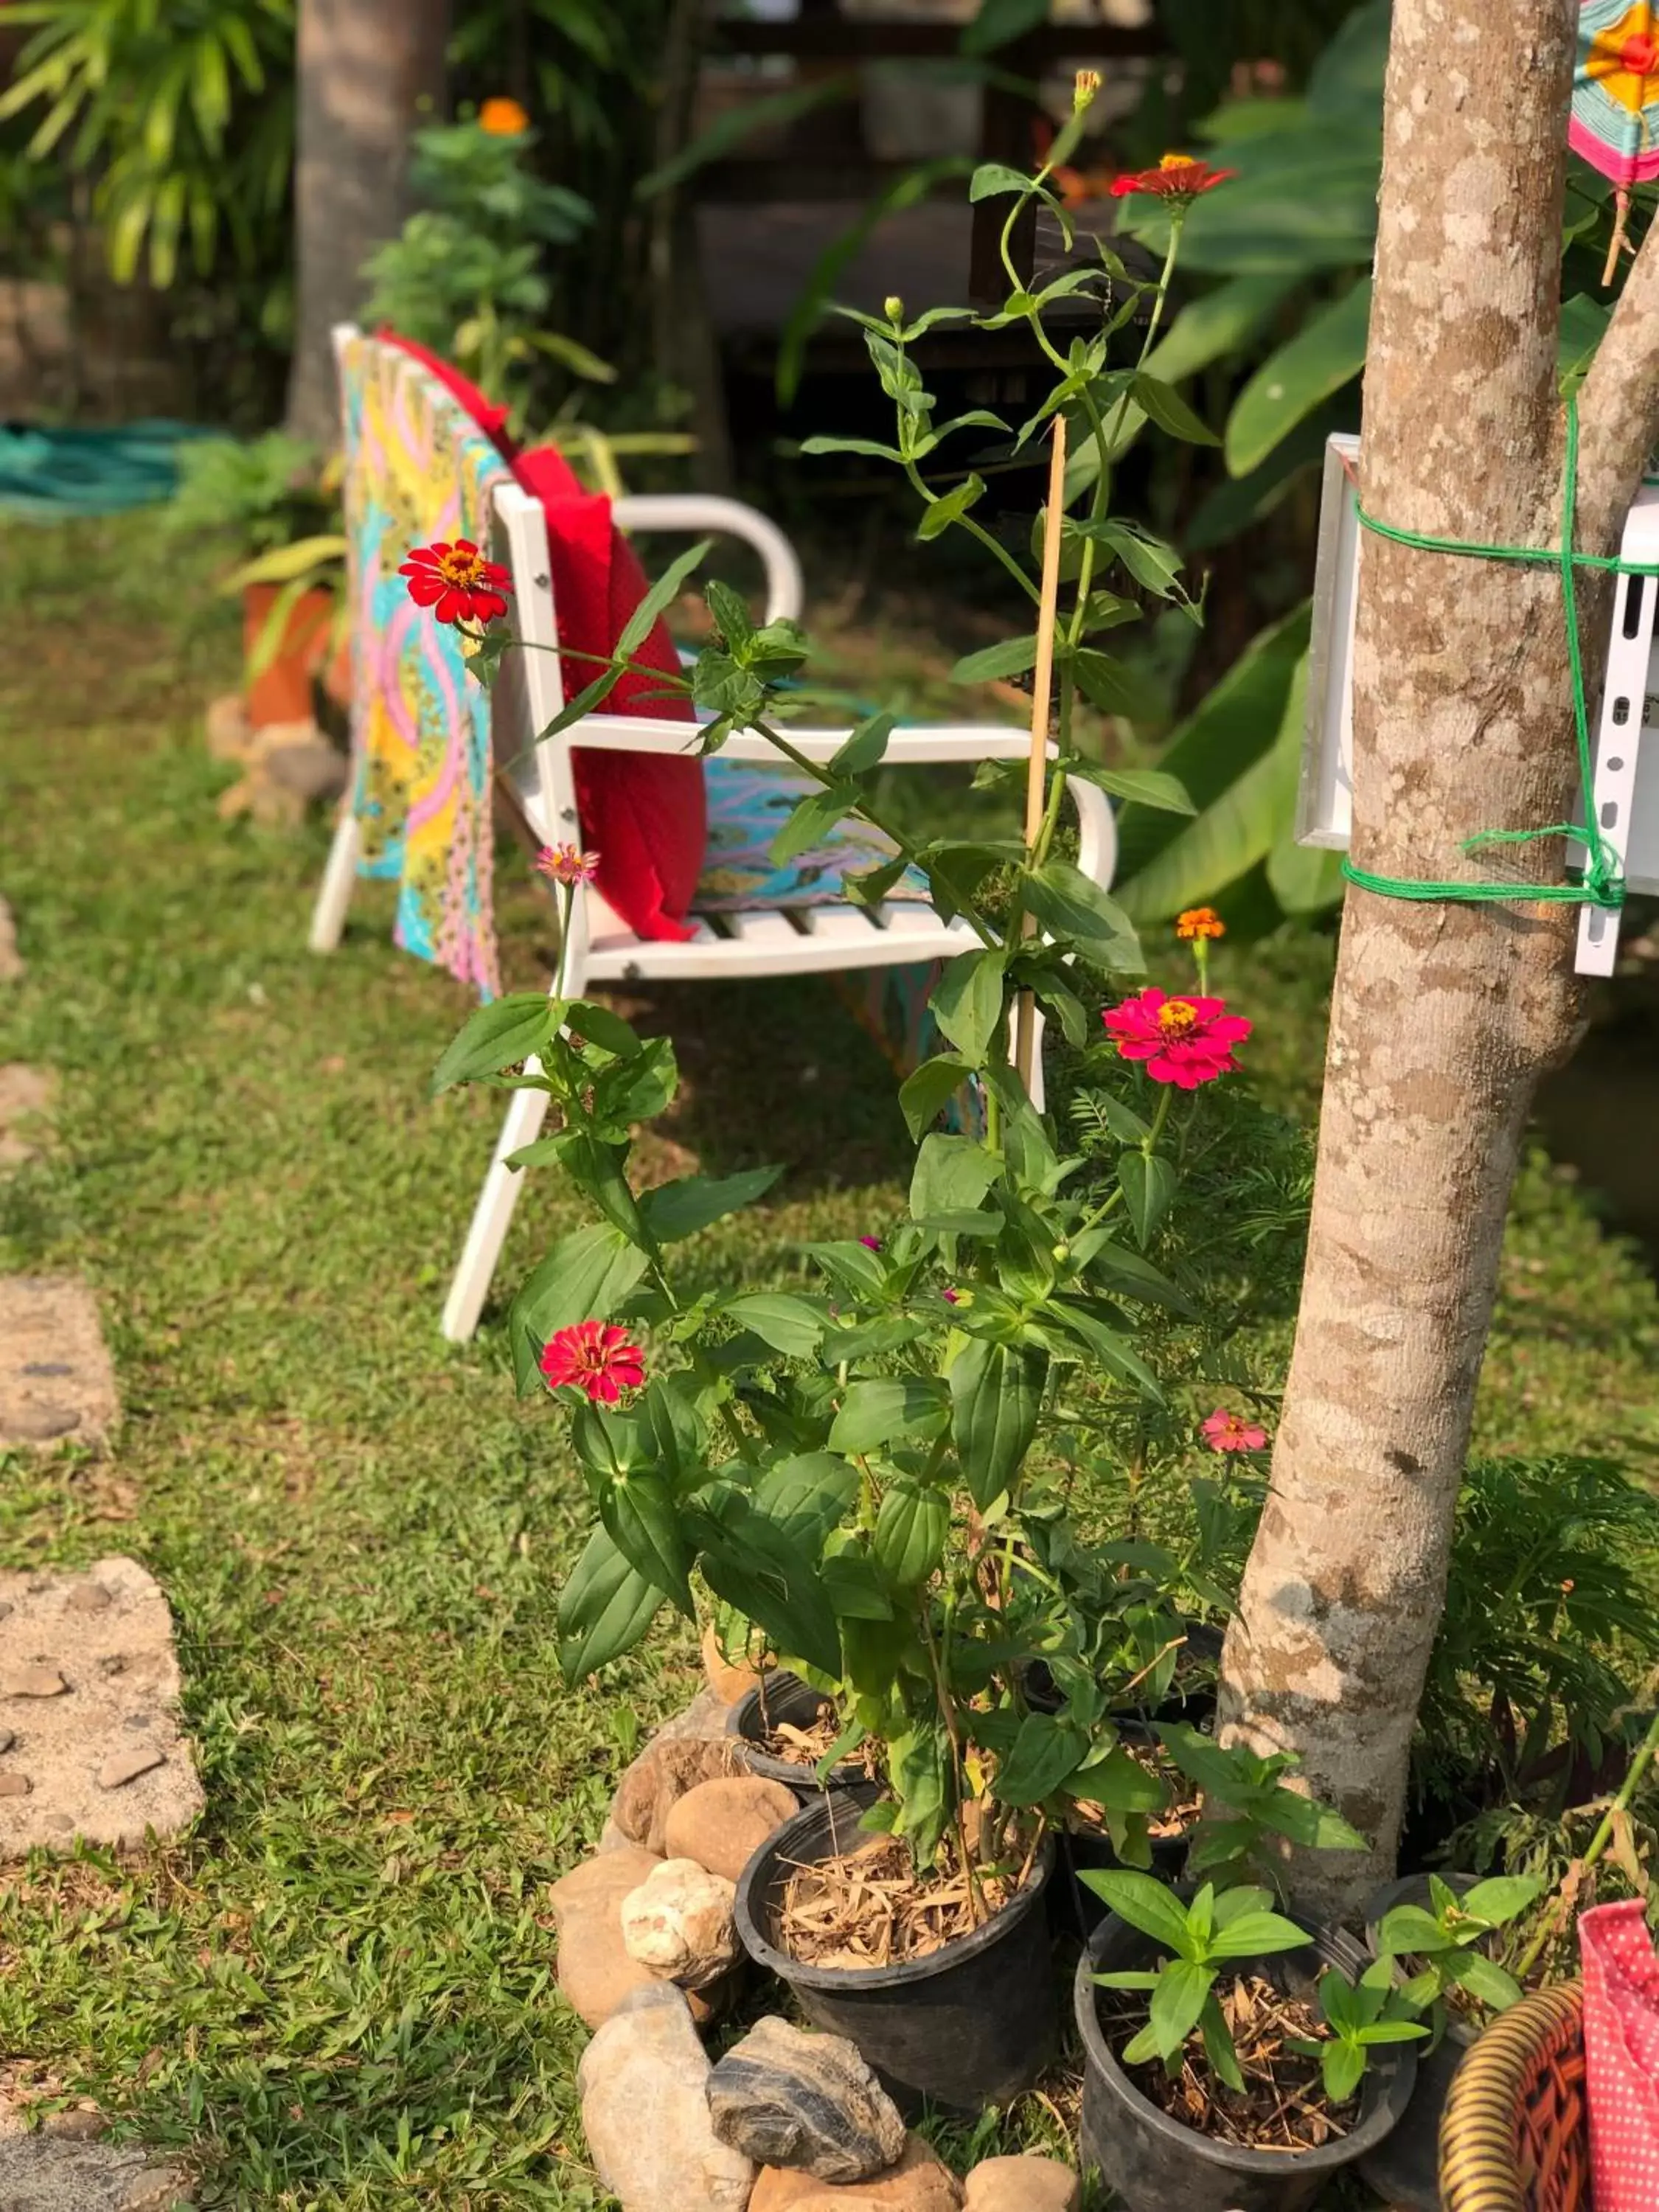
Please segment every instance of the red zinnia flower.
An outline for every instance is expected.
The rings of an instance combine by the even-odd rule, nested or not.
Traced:
[[[1267,1443],[1266,1429],[1227,1409],[1217,1408],[1200,1425],[1200,1432],[1208,1444],[1218,1452],[1244,1452],[1261,1449]]]
[[[1189,1091],[1237,1067],[1230,1048],[1250,1035],[1252,1024],[1245,1018],[1227,1014],[1224,999],[1206,996],[1171,997],[1154,986],[1103,1014],[1103,1023],[1125,1059],[1144,1061],[1151,1079]]]
[[[641,1387],[645,1378],[642,1350],[629,1340],[624,1328],[589,1319],[559,1330],[545,1344],[538,1364],[550,1389],[572,1385],[582,1390],[593,1403],[616,1404],[623,1389]]]
[[[462,538],[452,544],[439,541],[428,547],[413,549],[398,573],[407,578],[410,595],[419,607],[434,609],[435,619],[447,624],[471,621],[487,623],[506,614],[508,606],[503,592],[511,588],[507,568],[485,559],[472,542]]]
[[[1119,175],[1110,185],[1111,196],[1118,198],[1142,192],[1184,205],[1236,175],[1236,171],[1215,169],[1201,160],[1177,154],[1165,154],[1156,168]]]

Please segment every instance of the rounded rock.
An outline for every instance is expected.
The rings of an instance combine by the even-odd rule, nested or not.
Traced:
[[[962,2203],[962,2185],[921,2136],[908,2136],[903,2154],[893,2167],[871,2179],[843,2185],[826,2183],[797,2168],[767,2166],[758,2176],[747,2212],[958,2212]]]
[[[665,1849],[670,1858],[687,1858],[734,1883],[739,1881],[749,1860],[780,1825],[798,1813],[799,1802],[792,1790],[782,1783],[752,1776],[712,1779],[695,1787],[672,1806],[665,1825]]]
[[[1060,2161],[1036,2155],[1014,2155],[986,2160],[968,2174],[963,2201],[964,2212],[1077,2212],[1082,2200],[1079,2177]]]
[[[646,1881],[623,1899],[620,1912],[623,1945],[629,1957],[659,1976],[695,1990],[723,1978],[738,1957],[738,1945],[734,1922],[735,1887],[730,1880],[710,1873],[691,1858],[670,1858],[653,1869]]]

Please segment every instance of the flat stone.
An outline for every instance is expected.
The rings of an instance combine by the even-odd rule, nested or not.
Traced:
[[[15,1731],[0,1727],[0,1755],[10,1750],[17,1740]]]
[[[998,2157],[982,2162],[968,2174],[963,2199],[964,2212],[1079,2212],[1082,2199],[1079,2177],[1061,2161],[1034,2155]]]
[[[758,2175],[748,2212],[957,2212],[962,2203],[962,2185],[921,2136],[910,2135],[898,2162],[872,2179],[846,2185],[828,2184],[797,2168],[768,2165]]]
[[[620,2201],[624,2212],[745,2212],[755,2172],[750,2160],[718,2140],[713,2130],[705,2092],[710,2069],[683,1993],[655,1981],[629,1998],[595,2034],[577,2067],[582,2122],[593,2164],[603,2183]]]
[[[189,2212],[185,2181],[176,2169],[156,2164],[144,2149],[97,2142],[64,2141],[40,2132],[0,2139],[0,2207],[6,2212]]]
[[[7,1710],[31,1787],[27,1795],[0,1796],[0,1863],[43,1844],[57,1848],[75,1837],[118,1850],[142,1846],[149,1830],[166,1838],[186,1829],[203,1808],[203,1795],[176,1707],[180,1682],[167,1601],[151,1576],[132,1559],[112,1556],[84,1573],[45,1577],[0,1572],[0,1693],[18,1676],[38,1674],[70,1685],[71,1693],[35,1697]],[[92,1586],[102,1592],[103,1603],[76,1601]],[[137,1732],[128,1725],[135,1717],[148,1724]],[[1,2191],[0,2212],[9,2212]]]
[[[31,1784],[27,1775],[13,1771],[0,1774],[0,1798],[24,1797],[31,1794]]]
[[[82,2106],[70,2107],[46,2117],[41,2124],[42,2132],[52,2138],[68,2141],[88,2141],[98,2139],[108,2132],[108,2123],[105,2117],[95,2106]]]
[[[610,1818],[626,1838],[659,1856],[665,1856],[668,1814],[681,1797],[702,1782],[744,1771],[733,1740],[726,1733],[726,1707],[706,1688],[684,1712],[665,1724],[653,1737],[621,1777]]]
[[[0,982],[19,981],[26,972],[26,966],[18,949],[13,914],[6,901],[0,896]]]
[[[693,1787],[670,1807],[665,1825],[665,1844],[668,1857],[690,1859],[735,1883],[740,1879],[749,1860],[781,1824],[799,1813],[799,1800],[785,1784],[750,1775],[714,1778]]]
[[[117,1423],[118,1407],[113,1370],[100,1328],[96,1304],[89,1286],[76,1277],[0,1276],[0,1447],[49,1444],[65,1438],[94,1447],[102,1445]]]
[[[165,1763],[165,1753],[151,1744],[118,1754],[104,1761],[98,1770],[96,1779],[100,1789],[112,1790],[124,1787]]]
[[[53,1667],[37,1664],[0,1668],[0,1696],[10,1698],[48,1698],[64,1693],[69,1686],[60,1671]]]
[[[81,1612],[102,1612],[112,1603],[111,1593],[100,1583],[89,1580],[77,1583],[70,1595],[68,1604],[70,1610]]]
[[[37,1069],[21,1063],[0,1063],[0,1171],[18,1168],[39,1158],[45,1148],[46,1125],[57,1096],[57,1077],[52,1071]]]
[[[720,1979],[735,1964],[740,1951],[734,1923],[735,1887],[730,1881],[708,1873],[693,1860],[679,1858],[663,1861],[621,1902],[620,1922],[624,1946],[629,1957],[650,1968],[653,1972],[690,1988],[703,1988]]]
[[[768,2014],[719,2061],[710,2076],[707,2095],[716,2135],[759,2163],[786,2166],[836,2184],[866,2181],[894,2164],[903,2154],[907,2135],[902,2118],[853,2043],[837,2036],[802,2032],[776,2015]]]

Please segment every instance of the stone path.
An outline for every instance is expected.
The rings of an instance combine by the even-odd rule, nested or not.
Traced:
[[[0,896],[0,982],[19,980],[25,972],[25,964],[17,946],[15,926],[10,908],[3,898]]]
[[[9,2135],[0,2125],[0,2206],[3,2212],[189,2212],[185,2185],[177,2170],[158,2164],[143,2149],[93,2141],[68,2140],[44,2132]]]
[[[0,1276],[0,1449],[47,1446],[67,1441],[101,1447],[115,1425],[118,1407],[112,1366],[103,1340],[94,1299],[89,1287],[73,1276]]]
[[[167,1601],[153,1577],[132,1559],[105,1559],[85,1574],[0,1574],[0,1858],[19,1857],[36,1844],[63,1849],[76,1837],[116,1848],[142,1846],[148,1830],[166,1837],[184,1829],[203,1808],[204,1796],[176,1713],[180,1680]]]

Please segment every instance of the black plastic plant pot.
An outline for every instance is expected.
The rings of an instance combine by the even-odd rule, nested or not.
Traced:
[[[1052,1839],[1046,1839],[1027,1886],[983,1926],[921,1959],[878,1968],[850,1969],[803,1964],[779,1948],[779,1924],[787,1883],[798,1868],[856,1850],[868,1839],[858,1823],[872,1791],[826,1794],[780,1827],[750,1860],[738,1887],[735,1923],[748,1956],[787,1984],[804,2014],[815,2026],[852,2040],[908,2117],[926,2100],[949,2112],[972,2114],[1018,2095],[1037,2079],[1058,2047],[1058,2009],[1044,1902],[1054,1860]]]
[[[1271,2153],[1223,2144],[1175,2120],[1140,2092],[1112,2051],[1101,2025],[1096,1972],[1147,1969],[1159,1954],[1155,1942],[1110,1914],[1097,1929],[1079,1964],[1074,1987],[1076,2021],[1085,2051],[1085,2082],[1080,2147],[1082,2168],[1094,2166],[1128,2212],[1305,2212],[1338,2172],[1365,2159],[1397,2126],[1410,2099],[1416,2061],[1410,2044],[1378,2047],[1365,2074],[1358,2121],[1348,2133],[1316,2149]],[[1255,1972],[1295,1995],[1310,1992],[1322,1965],[1338,1965],[1352,1978],[1365,1964],[1361,1947],[1339,1931],[1325,1930],[1306,1948],[1261,1960],[1233,1962],[1236,1972]]]
[[[1108,1911],[1103,1900],[1080,1878],[1087,1872],[1117,1869],[1128,1863],[1119,1856],[1104,1830],[1073,1829],[1061,1840],[1062,1863],[1068,1880],[1054,1887],[1066,1892],[1064,1912],[1056,1916],[1067,1932],[1086,1942]],[[1184,1869],[1190,1837],[1188,1830],[1151,1839],[1151,1873],[1165,1882],[1177,1882]],[[1121,1716],[1116,1724],[1120,1739],[1156,1749],[1158,1741],[1149,1723]]]
[[[812,1765],[781,1758],[763,1748],[765,1740],[780,1722],[806,1729],[815,1723],[825,1698],[791,1672],[769,1669],[758,1687],[748,1692],[727,1714],[727,1733],[739,1740],[742,1761],[751,1773],[787,1784],[805,1804],[817,1800],[825,1786],[855,1786],[868,1779],[861,1761],[844,1760],[831,1771],[828,1784],[821,1784]]]
[[[1360,2164],[1361,2177],[1390,2204],[1419,2212],[1439,2212],[1438,2141],[1440,2124],[1453,2077],[1466,2052],[1478,2039],[1480,2031],[1473,2022],[1449,2013],[1444,2037],[1434,2051],[1419,2059],[1413,2092],[1400,2126]],[[1380,1886],[1367,1900],[1364,1914],[1366,1947],[1372,1958],[1378,1956],[1377,1938],[1382,1919],[1397,1905],[1411,1903],[1430,1909],[1428,1877],[1414,1874]],[[1473,1875],[1448,1873],[1442,1877],[1455,1891],[1473,1887]]]

